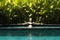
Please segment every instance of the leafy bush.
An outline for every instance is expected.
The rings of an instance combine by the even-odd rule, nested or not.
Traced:
[[[17,23],[27,22],[29,17],[32,17],[34,19],[32,20],[39,23],[50,24],[60,24],[60,3],[59,5],[60,1],[60,0],[0,0],[0,24],[7,24],[5,23],[10,24],[16,24],[14,23],[18,24]]]

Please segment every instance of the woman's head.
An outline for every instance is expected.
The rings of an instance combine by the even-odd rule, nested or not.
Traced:
[[[29,18],[29,22],[32,22],[32,18]]]

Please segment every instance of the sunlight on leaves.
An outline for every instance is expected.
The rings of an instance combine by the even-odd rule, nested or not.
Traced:
[[[31,14],[28,16],[31,17],[33,15]]]
[[[43,12],[43,15],[46,11],[45,9]]]
[[[51,5],[50,8],[51,9],[55,6],[53,5]]]
[[[29,7],[32,7],[32,2],[30,2]]]

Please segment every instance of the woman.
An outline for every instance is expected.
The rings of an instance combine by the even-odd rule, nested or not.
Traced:
[[[32,28],[32,24],[35,22],[32,22],[32,18],[29,18],[29,22],[26,22],[30,25],[27,27]]]
[[[29,22],[23,23],[21,24],[24,25],[29,24],[28,27],[28,28],[32,28],[32,24],[39,25],[43,25],[43,23],[36,23],[32,21],[32,18],[29,18]]]
[[[23,23],[21,24],[24,25],[29,24],[28,27],[28,28],[32,28],[32,24],[35,22],[32,22],[32,18],[29,18],[29,22]]]

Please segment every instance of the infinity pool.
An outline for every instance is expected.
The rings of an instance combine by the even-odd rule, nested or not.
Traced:
[[[13,30],[8,30],[4,29],[6,30],[0,30],[0,40],[60,40],[60,30],[58,29],[24,29],[17,30],[13,29],[15,30],[11,29]]]
[[[48,29],[0,29],[0,40],[60,40],[60,29],[50,29],[46,28]]]

